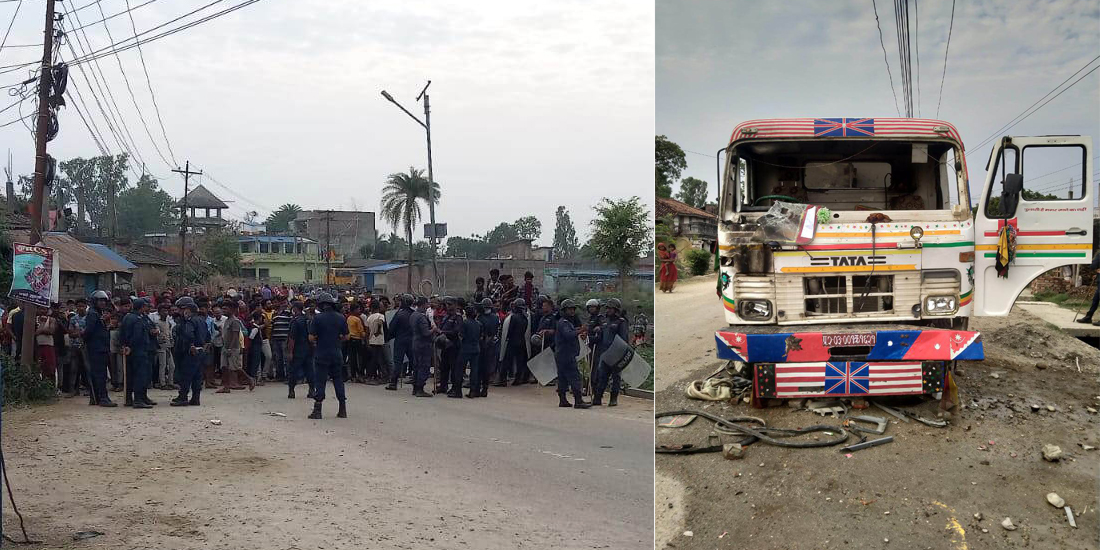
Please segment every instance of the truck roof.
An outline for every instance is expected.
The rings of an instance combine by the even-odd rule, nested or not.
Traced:
[[[962,149],[962,141],[956,128],[946,121],[931,119],[907,118],[784,118],[780,119],[759,119],[746,121],[736,126],[730,138],[730,146],[736,142],[769,138],[865,138],[881,137],[896,138],[934,138],[947,139],[954,142]]]

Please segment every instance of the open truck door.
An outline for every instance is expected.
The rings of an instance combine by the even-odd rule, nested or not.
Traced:
[[[1008,314],[1019,295],[1029,283],[1044,272],[1060,266],[1090,263],[1092,256],[1094,199],[1092,140],[1084,136],[1003,137],[990,155],[984,187],[975,215],[975,251],[973,280],[975,288],[975,316],[1003,316]],[[1015,257],[1004,274],[998,272],[997,259],[1002,228],[1015,228]]]

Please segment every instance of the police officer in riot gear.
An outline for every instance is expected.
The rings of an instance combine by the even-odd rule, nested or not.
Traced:
[[[321,309],[321,313],[315,316],[310,326],[310,340],[314,345],[314,359],[316,374],[314,389],[314,408],[308,419],[321,419],[327,381],[332,378],[334,392],[339,402],[338,418],[347,418],[346,401],[341,350],[341,343],[347,339],[349,332],[346,319],[336,308],[336,301],[331,294],[322,291],[316,299]]]
[[[500,350],[501,366],[497,386],[506,386],[508,374],[514,374],[513,386],[527,383],[530,378],[530,372],[527,366],[527,362],[530,356],[530,325],[526,310],[526,303],[524,299],[518,298],[512,301],[512,311],[505,320],[502,335],[503,342]]]
[[[182,321],[177,323],[174,332],[174,352],[177,359],[176,370],[180,388],[178,396],[170,402],[170,406],[198,406],[200,402],[200,395],[203,384],[203,376],[200,353],[205,342],[204,336],[207,332],[205,320],[197,315],[197,303],[189,296],[183,296],[176,301],[176,305],[183,314]]]
[[[304,379],[308,385],[307,398],[314,398],[314,390],[315,378],[312,367],[313,355],[312,345],[309,340],[309,332],[310,320],[304,312],[302,303],[296,300],[292,302],[292,318],[288,338],[288,352],[290,356],[290,371],[288,375],[288,398],[295,399],[295,386]]]
[[[410,323],[413,335],[412,342],[413,374],[414,378],[412,395],[418,397],[432,397],[432,395],[424,391],[424,387],[427,382],[430,372],[432,359],[433,331],[431,323],[426,314],[429,301],[427,297],[422,296],[417,299],[416,309],[410,317]]]
[[[600,327],[600,338],[596,353],[600,356],[610,348],[617,337],[621,338],[624,342],[628,342],[628,321],[622,314],[621,300],[612,297],[606,304],[606,315],[603,323]],[[621,386],[621,375],[617,372],[613,372],[611,366],[605,364],[601,359],[597,364],[597,379],[593,385],[595,394],[592,404],[597,406],[602,404],[602,397],[610,382],[611,390],[609,406],[617,406],[617,399]]]
[[[439,340],[441,345],[439,383],[438,393],[446,393],[449,398],[463,398],[461,394],[463,374],[458,364],[460,352],[460,338],[463,322],[462,315],[458,312],[456,299],[450,296],[445,296],[442,300],[447,312],[439,326],[439,331],[444,338]]]
[[[594,381],[596,377],[596,368],[599,364],[599,356],[596,352],[599,342],[599,327],[602,325],[604,318],[600,310],[602,307],[598,299],[589,299],[585,305],[588,316],[585,322],[587,330],[588,338],[587,339],[590,357],[591,377]]]
[[[90,404],[105,407],[117,407],[117,404],[110,400],[107,389],[107,373],[110,349],[110,338],[109,329],[103,321],[103,315],[110,303],[110,298],[104,290],[97,290],[92,295],[92,305],[87,314],[82,335],[88,357],[89,383],[91,387],[91,392]]]
[[[398,380],[404,373],[406,360],[411,368],[414,364],[414,359],[412,351],[414,334],[411,319],[413,312],[414,298],[409,294],[402,294],[399,298],[399,307],[389,324],[389,332],[393,339],[393,367],[390,373],[390,380],[385,389],[393,391],[397,389]]]
[[[591,408],[592,404],[583,401],[580,374],[577,363],[577,358],[580,352],[579,337],[586,331],[576,314],[576,304],[570,299],[566,299],[561,304],[559,317],[554,332],[554,352],[558,378],[559,407],[573,407],[579,409]],[[575,401],[572,405],[567,401],[566,394],[571,389]]]
[[[487,397],[487,390],[491,376],[496,373],[499,356],[500,339],[498,331],[500,323],[499,318],[494,310],[492,301],[488,298],[483,298],[480,303],[480,313],[477,319],[482,328],[481,339],[481,351],[479,357],[479,366],[477,379],[471,376],[470,391],[480,397]]]
[[[120,330],[120,342],[126,362],[126,374],[125,405],[140,409],[147,409],[156,404],[148,398],[147,392],[152,371],[150,361],[151,351],[155,349],[155,344],[152,338],[152,324],[147,315],[148,302],[141,298],[135,298],[132,302],[132,309],[123,319]]]

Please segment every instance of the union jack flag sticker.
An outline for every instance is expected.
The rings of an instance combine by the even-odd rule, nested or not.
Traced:
[[[814,118],[814,133],[815,137],[850,137],[871,136],[875,135],[874,118]]]
[[[825,393],[850,395],[855,394],[870,394],[870,366],[864,362],[827,362],[825,372]]]

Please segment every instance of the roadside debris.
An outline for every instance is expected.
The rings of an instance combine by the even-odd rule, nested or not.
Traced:
[[[86,531],[80,531],[73,534],[72,538],[74,541],[78,541],[90,539],[96,537],[105,535],[105,533],[97,531],[91,530]]]
[[[1046,501],[1056,508],[1061,508],[1065,507],[1065,503],[1064,499],[1057,494],[1053,492],[1046,494]]]
[[[288,416],[284,413],[278,412],[266,412],[265,415],[276,417],[284,417]]]
[[[743,458],[743,454],[744,450],[742,444],[733,443],[723,445],[723,457],[729,460],[734,460]]]
[[[1073,512],[1069,506],[1065,506],[1064,509],[1069,523],[1072,528],[1078,528],[1075,521]]]
[[[723,418],[703,411],[689,410],[680,410],[657,413],[655,417],[659,423],[662,418],[681,415],[695,415],[713,422],[716,435],[712,434],[708,436],[707,446],[697,446],[690,444],[656,445],[655,452],[661,454],[690,454],[710,452],[726,452],[725,446],[721,442],[721,436],[742,436],[741,440],[735,443],[742,448],[757,442],[780,447],[797,448],[810,448],[834,446],[845,442],[849,438],[849,434],[843,427],[827,425],[817,425],[794,429],[768,427],[763,419],[752,417],[737,417]],[[810,439],[794,440],[800,436],[814,434],[820,432],[826,434],[830,439]],[[732,446],[729,452],[736,453]]]
[[[698,417],[695,415],[675,415],[662,418],[657,421],[657,426],[664,428],[680,428],[688,425]]]
[[[1009,517],[1006,517],[1001,523],[1002,527],[1007,530],[1012,531],[1016,530],[1017,528],[1013,523]]]
[[[220,419],[211,419],[210,422],[211,424],[216,426],[220,426],[222,423]]]
[[[1058,446],[1050,444],[1045,444],[1042,449],[1042,455],[1043,459],[1049,462],[1058,462],[1063,457],[1063,450]]]
[[[884,435],[887,425],[887,421],[885,418],[866,415],[861,416],[850,417],[844,421],[843,425],[855,431],[877,435]],[[861,424],[869,424],[875,426],[874,428],[868,428]]]
[[[843,447],[839,450],[842,452],[849,452],[856,451],[892,442],[894,440],[893,436],[886,436],[886,437],[878,439],[866,441]]]

